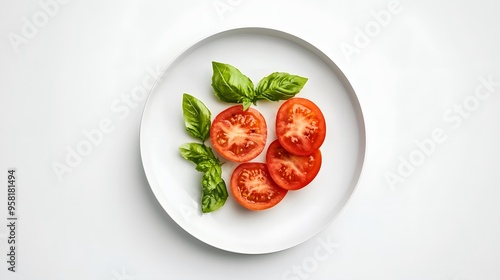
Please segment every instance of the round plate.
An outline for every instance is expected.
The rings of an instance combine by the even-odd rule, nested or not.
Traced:
[[[165,69],[153,88],[144,109],[140,133],[140,147],[143,164],[147,178],[154,194],[164,209],[179,226],[198,239],[217,248],[238,253],[255,254],[275,252],[297,245],[316,235],[331,223],[346,204],[355,189],[362,168],[365,151],[365,130],[361,109],[353,88],[338,67],[322,52],[312,45],[293,35],[273,29],[261,28],[239,28],[218,33],[202,40],[187,49]],[[322,169],[312,183],[299,191],[292,191],[276,206],[267,210],[256,212],[246,210],[235,201],[230,192],[226,203],[221,209],[205,215],[200,211],[201,187],[201,173],[196,172],[194,164],[185,160],[180,156],[178,147],[185,142],[197,142],[185,132],[181,103],[183,93],[188,93],[200,99],[212,111],[212,119],[222,110],[234,104],[221,103],[213,93],[211,86],[212,61],[227,63],[236,67],[256,84],[262,78],[276,71],[300,75],[309,79],[298,96],[310,99],[318,105],[324,114],[327,124],[326,140],[321,148],[323,159]],[[281,103],[261,101],[254,107],[265,116],[268,126],[267,147],[275,138],[275,115]],[[230,176],[237,164],[226,162],[223,166],[223,177],[229,189]],[[253,161],[265,162],[265,151]]]

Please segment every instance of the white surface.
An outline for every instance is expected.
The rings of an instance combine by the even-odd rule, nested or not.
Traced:
[[[500,82],[500,41],[497,37],[499,23],[497,1],[400,1],[400,6],[388,5],[389,1],[225,1],[73,1],[58,7],[36,32],[32,32],[16,52],[9,41],[9,32],[22,34],[24,22],[43,11],[37,1],[1,1],[0,6],[0,63],[1,108],[0,169],[16,167],[19,175],[18,273],[9,273],[5,264],[7,230],[5,217],[0,222],[1,279],[236,279],[418,279],[455,280],[496,279],[500,278],[500,231],[499,148],[500,85],[494,85],[489,96],[474,99],[474,92],[487,93],[481,86],[481,76]],[[251,256],[228,253],[204,244],[188,234],[169,218],[150,190],[140,163],[139,142],[139,123],[146,96],[129,97],[183,50],[204,36],[224,29],[241,26],[265,26],[299,34],[331,56],[353,84],[363,109],[367,133],[367,155],[361,181],[353,198],[337,220],[313,239],[289,250],[272,254]],[[74,149],[87,139],[83,132],[98,129],[101,122],[106,129],[101,140],[59,180],[52,168],[53,162],[66,163],[67,149]],[[385,178],[388,171],[397,175],[402,160],[419,154],[416,142],[431,137],[434,130],[442,134],[422,163],[391,189]],[[391,10],[391,19],[377,30],[372,12]],[[465,102],[471,111],[458,118],[453,105]],[[370,27],[373,35],[363,42],[358,31]],[[345,43],[358,48],[349,56],[341,50]],[[6,191],[0,191],[0,209],[6,209]]]
[[[147,101],[141,123],[140,138],[141,156],[146,176],[155,196],[172,219],[189,233],[206,243],[227,251],[254,254],[269,253],[284,250],[301,243],[316,235],[331,223],[344,207],[354,191],[363,163],[365,148],[365,130],[361,110],[353,89],[334,63],[319,50],[293,35],[266,28],[236,28],[209,36],[189,48],[164,70]],[[212,61],[229,63],[237,67],[257,84],[260,79],[276,71],[287,72],[307,77],[308,81],[299,94],[315,102],[324,113],[327,125],[325,141],[320,150],[324,156],[320,172],[312,183],[299,191],[289,192],[278,205],[265,211],[255,212],[246,211],[230,196],[223,208],[209,214],[202,214],[200,204],[200,185],[201,175],[194,170],[194,165],[181,157],[178,149],[183,143],[196,142],[185,130],[181,104],[183,93],[193,94],[212,111],[212,119],[220,112],[235,104],[220,103],[211,89]],[[268,134],[266,147],[276,139],[275,124],[276,113],[281,103],[275,102],[259,102],[255,107],[266,119]],[[229,190],[231,174],[238,164],[226,160],[222,167],[224,179]],[[265,153],[263,152],[252,161],[265,162]]]

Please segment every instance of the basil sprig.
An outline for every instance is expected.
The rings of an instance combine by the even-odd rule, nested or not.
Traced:
[[[275,72],[260,80],[256,88],[250,78],[241,73],[237,68],[231,65],[213,61],[212,64],[213,71],[212,80],[212,86],[214,93],[221,101],[231,103],[241,103],[244,110],[248,109],[253,103],[255,105],[258,100],[266,100],[273,101],[286,100],[293,97],[301,91],[308,79],[304,77],[283,72]]]
[[[203,173],[201,181],[202,192],[201,203],[201,209],[203,213],[207,213],[217,210],[224,205],[228,195],[227,188],[222,176],[221,162],[214,154],[211,148],[205,145],[204,141],[208,139],[211,125],[211,113],[204,103],[192,96],[185,93],[183,97],[182,105],[185,128],[188,133],[195,138],[199,139],[203,143],[186,143],[180,146],[179,150],[182,157],[196,165],[196,170]]]

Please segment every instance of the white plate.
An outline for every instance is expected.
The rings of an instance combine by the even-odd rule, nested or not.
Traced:
[[[166,68],[150,94],[143,113],[140,135],[140,146],[144,169],[153,192],[164,209],[179,226],[198,239],[217,248],[238,253],[256,254],[280,251],[302,243],[320,232],[331,223],[348,201],[356,186],[363,164],[365,148],[365,130],[361,109],[354,91],[346,78],[336,65],[320,50],[296,36],[275,30],[263,28],[239,28],[212,35],[191,46]],[[298,96],[311,99],[323,110],[327,124],[327,137],[322,147],[323,163],[319,174],[311,184],[299,191],[291,192],[274,208],[258,212],[251,212],[238,205],[230,194],[226,203],[221,209],[209,214],[202,214],[199,205],[201,190],[201,173],[195,172],[194,165],[181,157],[178,148],[183,143],[196,141],[185,132],[181,106],[183,93],[188,93],[203,101],[212,112],[212,118],[231,104],[221,102],[213,95],[211,85],[212,61],[228,63],[238,68],[256,84],[262,78],[275,71],[281,71],[308,77],[308,81]],[[274,120],[276,111],[281,103],[271,102],[260,102],[256,107],[266,118],[268,125],[268,145],[275,139]],[[223,167],[223,176],[229,188],[229,177],[236,164],[227,162]],[[265,151],[253,161],[265,162]]]

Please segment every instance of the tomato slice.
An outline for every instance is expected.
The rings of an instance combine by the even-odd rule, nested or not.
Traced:
[[[278,140],[271,143],[267,151],[266,158],[266,162],[268,166],[270,175],[277,185],[288,190],[297,190],[302,188],[309,184],[316,176],[319,172],[322,162],[322,156],[319,149],[315,151],[310,155],[304,156],[295,155],[290,153],[282,147]]]
[[[326,125],[324,117],[318,106],[308,99],[302,98],[291,98],[284,102],[279,108],[276,119],[276,131],[277,137],[282,146],[290,153],[298,155],[308,155],[319,149],[325,140],[326,132]]]
[[[285,196],[288,191],[278,186],[272,179],[270,175],[266,164],[257,162],[241,163],[234,171],[231,178],[230,188],[233,196],[240,205],[250,210],[262,210],[270,208],[279,203]]]
[[[211,127],[210,136],[212,144],[215,149],[220,155],[229,160],[237,162],[246,162],[258,156],[263,150],[265,146],[267,138],[267,124],[262,114],[255,109],[249,107],[245,112],[242,105],[237,105],[228,108],[217,115],[212,123]]]

